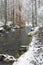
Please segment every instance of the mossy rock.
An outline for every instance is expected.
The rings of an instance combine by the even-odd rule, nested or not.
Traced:
[[[29,37],[28,35],[29,43],[31,43],[32,39],[32,38],[31,34]]]
[[[11,30],[11,27],[10,27],[6,25],[4,25],[3,28],[7,31]]]

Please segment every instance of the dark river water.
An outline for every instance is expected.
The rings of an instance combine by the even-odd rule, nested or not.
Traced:
[[[9,31],[11,32],[6,33],[8,32],[4,33],[6,32],[0,34],[0,55],[2,53],[12,55],[13,55],[15,58],[17,54],[18,54],[20,46],[23,45],[29,45],[28,35],[27,34],[25,30],[26,29],[16,29],[15,32]],[[0,65],[10,65],[12,64],[1,62],[0,61]]]

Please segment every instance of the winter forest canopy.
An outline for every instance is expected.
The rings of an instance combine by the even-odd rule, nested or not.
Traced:
[[[12,21],[14,26],[15,25],[17,24],[18,25],[28,23],[28,25],[30,21],[34,27],[35,26],[42,24],[40,25],[43,25],[43,21],[42,23],[43,19],[43,0],[22,0],[24,1],[20,0],[0,0],[0,19],[1,21],[5,21],[5,25],[7,21]]]

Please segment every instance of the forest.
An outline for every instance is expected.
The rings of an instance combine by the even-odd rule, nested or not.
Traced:
[[[43,65],[43,0],[0,0],[0,65]]]

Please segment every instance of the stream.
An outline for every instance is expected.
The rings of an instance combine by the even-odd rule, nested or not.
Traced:
[[[18,56],[20,48],[23,44],[23,47],[25,45],[29,45],[28,35],[27,34],[25,30],[25,28],[21,29],[17,29],[13,32],[14,31],[11,31],[7,32],[9,31],[0,33],[0,54],[8,54],[14,56],[16,58]],[[0,62],[1,65],[11,65],[13,63],[10,63]],[[21,51],[20,50],[20,52],[21,52]]]

